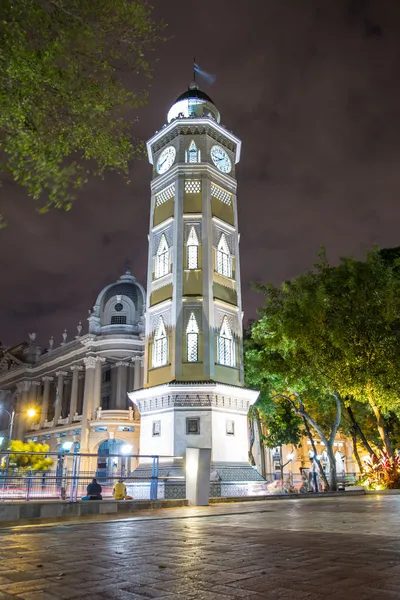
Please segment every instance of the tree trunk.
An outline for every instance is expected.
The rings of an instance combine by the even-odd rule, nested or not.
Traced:
[[[281,492],[283,489],[283,476],[284,478],[283,469],[284,468],[283,461],[283,457],[282,446],[280,446],[280,464],[279,464],[281,476]]]
[[[373,410],[375,417],[377,421],[377,425],[378,431],[382,440],[385,450],[389,457],[393,458],[394,454],[391,442],[385,426],[385,423],[379,408],[375,403],[372,394],[369,390],[369,402]]]
[[[259,442],[260,458],[260,467],[261,473],[260,473],[263,478],[266,479],[266,475],[265,452],[265,448],[264,444],[262,440],[262,429],[259,414],[257,411],[256,419],[256,423],[258,435]]]
[[[251,466],[255,466],[256,465],[253,453],[254,439],[254,418],[253,414],[250,414],[250,419],[249,417],[250,425],[250,432],[249,449],[248,456]]]
[[[354,416],[351,406],[347,406],[347,411],[355,431],[355,435],[359,434],[358,435],[367,452],[372,456],[376,457],[376,454],[370,445]]]
[[[336,459],[333,450],[333,441],[329,440],[327,445],[327,449],[329,458],[330,483],[330,491],[338,491],[338,482],[336,464]]]
[[[357,437],[354,425],[351,430],[352,439],[353,445],[353,452],[357,463],[361,474],[364,472],[364,471],[357,447]]]
[[[305,417],[303,416],[303,420],[308,437],[309,437],[314,454],[314,458],[318,455],[314,440],[311,432],[310,427]],[[318,466],[321,477],[325,485],[327,491],[331,490],[330,489],[330,486],[328,480],[327,480],[325,472],[321,463],[319,459],[315,458],[316,461]]]

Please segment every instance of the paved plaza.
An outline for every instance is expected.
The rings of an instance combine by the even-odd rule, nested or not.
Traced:
[[[317,599],[344,600],[400,599],[400,496],[369,496],[329,499],[291,500],[219,505],[207,508],[184,508],[153,511],[123,520],[97,519],[52,524],[1,528],[0,600],[71,600],[81,598],[88,600],[202,599],[289,600]]]

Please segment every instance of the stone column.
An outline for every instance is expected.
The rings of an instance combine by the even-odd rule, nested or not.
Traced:
[[[94,376],[96,364],[96,357],[90,356],[83,359],[85,367],[85,375],[84,394],[82,415],[81,428],[81,435],[80,448],[81,452],[88,452],[89,426],[89,422],[91,418],[93,407]]]
[[[133,390],[137,390],[141,388],[141,363],[140,365],[141,360],[140,357],[135,357],[134,362],[134,385]]]
[[[93,402],[92,411],[92,418],[95,419],[96,417],[96,413],[97,409],[101,406],[101,397],[102,375],[102,365],[106,359],[98,356],[94,358],[96,361],[94,377]]]
[[[117,379],[117,368],[115,364],[112,364],[110,368],[111,369],[111,373],[110,377],[111,381],[111,393],[110,404],[110,408],[115,409],[116,407],[116,401]]]
[[[133,362],[131,362],[130,364],[129,362],[128,379],[127,392],[130,392],[134,390],[134,368],[135,366]]]
[[[31,381],[29,397],[29,404],[28,408],[35,408],[38,403],[38,398],[40,394],[40,390],[41,382],[39,381]]]
[[[77,412],[78,398],[79,374],[83,369],[83,366],[77,365],[72,365],[71,368],[72,374],[71,395],[70,400],[69,419],[69,423],[72,424],[73,422],[73,418]]]
[[[56,396],[54,408],[54,426],[57,426],[59,418],[61,418],[64,387],[64,377],[67,376],[67,372],[61,371],[57,371],[56,375],[58,379],[57,384]]]
[[[24,381],[17,384],[17,388],[19,396],[17,401],[14,428],[13,435],[13,439],[23,440],[24,435],[26,430],[27,421],[27,417],[26,412],[28,408],[29,400],[29,393],[31,382],[29,381]]]
[[[49,397],[50,389],[50,385],[54,378],[50,376],[44,376],[42,379],[44,385],[43,392],[41,408],[40,423],[40,427],[43,428],[44,424],[47,419],[48,413]]]
[[[144,385],[144,369],[145,359],[143,355],[140,359],[140,385],[139,389],[142,389]]]
[[[117,378],[116,401],[116,408],[119,410],[126,410],[127,406],[127,369],[130,363],[121,361],[116,363],[117,370]]]

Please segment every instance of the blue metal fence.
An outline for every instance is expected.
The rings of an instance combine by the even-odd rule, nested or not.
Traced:
[[[0,468],[0,501],[11,500],[30,500],[35,499],[50,500],[58,499],[76,502],[87,495],[87,487],[95,477],[102,488],[102,497],[112,499],[114,484],[122,479],[127,488],[128,496],[130,490],[140,487],[142,498],[144,493],[148,494],[147,499],[157,501],[160,481],[159,474],[160,458],[172,462],[183,457],[148,455],[123,455],[124,459],[146,460],[146,469],[135,468],[131,471],[99,470],[97,466],[99,458],[121,457],[121,455],[107,455],[72,453],[0,452],[2,468]],[[19,457],[24,458],[36,456],[47,457],[53,459],[53,465],[47,470],[36,470],[28,466],[22,467],[18,464],[22,462]],[[91,458],[96,464],[96,469],[90,470],[82,470]],[[169,479],[163,475],[163,480]]]

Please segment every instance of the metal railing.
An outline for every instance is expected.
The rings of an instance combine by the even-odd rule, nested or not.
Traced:
[[[169,479],[185,479],[181,477],[170,477],[163,475],[160,482],[159,470],[160,458],[172,462],[183,457],[151,455],[121,454],[98,454],[57,452],[0,452],[1,465],[0,472],[0,501],[11,500],[67,500],[75,502],[88,496],[87,489],[94,477],[100,485],[102,498],[113,498],[113,489],[115,484],[122,479],[127,489],[127,496],[143,499],[157,500],[159,496],[159,484]],[[34,469],[34,462],[41,458],[51,458],[54,462],[47,470]],[[118,466],[113,465],[104,467],[103,463],[117,459]],[[138,470],[138,460],[147,460],[145,467]],[[96,469],[87,470],[88,464],[91,460],[96,463]],[[136,460],[136,465],[133,469],[129,464]]]

